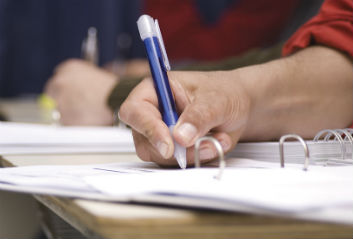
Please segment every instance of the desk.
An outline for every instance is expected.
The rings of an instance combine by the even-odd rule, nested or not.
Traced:
[[[33,195],[38,201],[88,238],[94,238],[353,238],[353,226],[348,226],[281,218],[265,216],[202,210],[197,210],[174,208],[101,202],[88,200],[62,198],[58,197]],[[5,166],[22,166],[46,164],[52,165],[108,163],[123,161],[139,161],[135,154],[105,154],[101,155],[95,154],[79,155],[22,155],[2,156],[1,163]],[[17,121],[33,122],[44,121],[38,117],[38,110],[34,102],[22,101],[14,101],[6,102],[2,101],[2,109],[11,116],[10,119]],[[32,113],[37,116],[30,116]]]
[[[35,195],[35,198],[87,237],[102,238],[353,238],[353,227],[323,223],[244,214],[210,211],[204,211],[162,207],[99,202],[95,201]],[[63,164],[77,164],[108,163],[122,161],[133,161],[140,160],[133,154],[107,155],[39,155],[17,156],[6,156],[2,158],[2,163],[6,166],[20,166],[42,164],[58,165]]]

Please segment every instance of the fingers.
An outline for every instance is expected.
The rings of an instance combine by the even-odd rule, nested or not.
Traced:
[[[138,132],[134,130],[132,130],[137,156],[143,159],[141,160],[154,162],[162,166],[176,166],[177,164],[176,160],[172,157],[166,159],[162,157],[158,150],[153,146],[147,138]]]
[[[170,82],[179,112],[182,112],[176,125],[173,132],[173,137],[178,143],[187,148],[187,155],[188,165],[194,164],[194,150],[193,146],[197,139],[209,133],[221,143],[223,151],[227,152],[234,147],[240,136],[245,124],[248,110],[246,98],[242,96],[242,90],[233,81],[225,80],[219,83],[215,83],[215,79],[204,73],[169,73],[171,78]],[[147,161],[152,161],[164,165],[178,164],[173,157],[174,146],[173,141],[168,128],[164,122],[158,109],[158,99],[153,84],[152,79],[148,78],[140,83],[130,94],[121,107],[119,113],[120,119],[134,129],[134,139],[137,152],[140,158]],[[203,142],[200,148],[199,155],[202,162],[207,162],[217,157],[217,152],[210,142]]]
[[[106,100],[110,92],[117,82],[116,76],[82,60],[70,59],[57,66],[55,73],[46,84],[45,89],[45,93],[55,101],[56,109],[61,113],[61,124],[66,125],[111,125],[113,121],[112,113],[106,104]]]
[[[154,162],[162,166],[178,166],[176,159],[172,157],[166,159],[161,157],[161,156],[157,149],[152,145],[148,139],[137,131],[133,130],[132,132],[135,144],[136,152],[137,154],[142,160]],[[199,149],[199,157],[201,164],[206,163],[218,157],[217,151],[211,142],[202,142],[202,143]],[[195,147],[189,147],[186,152],[187,164],[189,167],[195,164],[194,156],[195,156]],[[223,142],[225,141],[224,138],[228,138],[225,140],[231,140],[227,134],[221,133],[217,133],[217,135],[212,136],[216,138],[221,142],[222,147],[225,152],[224,148],[229,146],[224,146]]]
[[[161,158],[167,159],[172,157],[174,150],[173,142],[168,128],[162,120],[161,115],[158,109],[158,102],[157,97],[154,91],[153,83],[151,79],[145,79],[132,91],[120,108],[119,115],[121,120],[132,127],[137,132],[147,139],[148,141],[159,153],[158,157]],[[135,144],[139,150],[145,152],[144,146],[140,146],[141,141],[135,133],[137,139]],[[150,160],[151,155],[147,155],[139,154],[142,159]]]
[[[214,96],[212,92],[202,92],[202,95],[196,95],[194,99],[191,103],[187,105],[182,113],[174,130],[173,135],[180,144],[184,146],[189,147],[195,143],[196,139],[203,136],[207,133],[213,128],[223,124],[227,121],[227,114],[231,114],[227,112],[227,110],[229,102],[220,95]]]

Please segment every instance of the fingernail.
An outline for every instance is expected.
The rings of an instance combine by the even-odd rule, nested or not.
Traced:
[[[205,149],[201,149],[199,153],[199,156],[201,160],[210,159],[214,158],[215,156],[215,154],[212,149],[208,148],[203,148]]]
[[[221,140],[220,143],[222,147],[223,151],[228,151],[230,148],[230,144],[228,144],[228,142]]]
[[[156,145],[157,149],[163,158],[167,158],[168,154],[167,156],[168,152],[168,148],[169,148],[167,143],[163,142],[158,142]]]
[[[177,128],[177,132],[180,136],[184,142],[189,142],[196,136],[197,132],[197,130],[195,126],[189,123],[184,123]]]

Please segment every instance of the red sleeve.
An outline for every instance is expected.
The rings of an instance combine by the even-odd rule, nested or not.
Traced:
[[[344,52],[353,57],[353,0],[326,0],[323,4],[318,14],[305,24],[287,41],[282,50],[282,55],[286,56],[293,53],[298,50],[314,44],[318,44],[328,46]]]

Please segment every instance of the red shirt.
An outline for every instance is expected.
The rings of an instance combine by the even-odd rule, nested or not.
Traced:
[[[286,43],[282,51],[283,55],[288,55],[293,53],[298,50],[314,44],[320,44],[334,48],[346,53],[352,57],[353,57],[353,0],[326,0],[323,4],[318,14],[300,28]]]
[[[172,60],[217,60],[228,57],[234,56],[247,50],[256,47],[263,47],[268,46],[274,43],[294,12],[299,0],[239,0],[229,8],[224,11],[219,20],[214,24],[209,25],[204,23],[194,0],[145,0],[145,4],[144,8],[145,12],[158,20],[160,25],[169,58]]]

